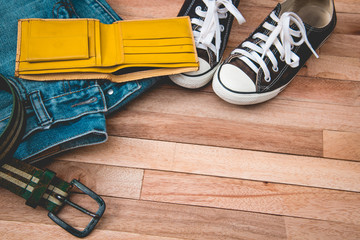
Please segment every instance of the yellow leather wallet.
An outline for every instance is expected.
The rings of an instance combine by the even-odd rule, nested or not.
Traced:
[[[16,64],[15,75],[25,79],[42,81],[49,80],[96,79],[106,79],[116,82],[122,82],[158,76],[194,71],[198,70],[198,59],[189,17],[176,17],[178,18],[162,19],[119,21],[111,24],[104,24],[95,19],[27,19],[19,20]]]

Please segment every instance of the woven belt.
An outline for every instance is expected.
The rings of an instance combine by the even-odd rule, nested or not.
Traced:
[[[76,180],[72,180],[70,184],[56,177],[53,171],[40,169],[11,157],[20,143],[25,127],[25,110],[18,94],[14,88],[4,76],[0,75],[0,89],[11,93],[13,98],[13,106],[11,114],[5,129],[0,136],[0,185],[12,192],[26,199],[26,204],[34,208],[38,206],[43,207],[49,211],[48,216],[56,223],[70,233],[78,237],[85,237],[92,231],[105,211],[105,204],[101,197]],[[93,218],[88,225],[83,231],[79,231],[62,220],[56,215],[65,204],[69,205]],[[83,208],[69,200],[69,191],[73,186],[77,187],[84,193],[91,197],[99,204],[99,208],[97,212],[93,213]]]

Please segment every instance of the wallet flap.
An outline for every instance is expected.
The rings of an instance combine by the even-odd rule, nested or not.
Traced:
[[[44,20],[36,20],[38,21],[25,22],[25,26],[21,27],[27,27],[27,33],[23,38],[23,43],[27,43],[27,52],[24,53],[25,61],[31,62],[35,62],[64,60],[89,59],[89,51],[88,24],[86,20],[79,21],[59,20],[52,21]]]
[[[88,40],[87,36],[74,36],[72,37],[31,37],[28,42],[29,46],[26,60],[29,62],[35,62],[65,60],[89,59]]]

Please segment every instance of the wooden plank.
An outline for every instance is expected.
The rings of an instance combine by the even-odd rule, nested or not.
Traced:
[[[360,48],[354,46],[354,43],[356,43],[360,42],[360,35],[354,35],[342,34],[338,33],[340,34],[333,34],[327,41],[320,49],[320,56],[325,55],[335,56],[342,57],[359,58],[360,56]]]
[[[286,217],[285,219],[287,231],[287,240],[308,240],[316,239],[337,240],[341,239],[352,240],[356,240],[360,239],[360,226],[358,225],[340,223],[325,221],[319,221],[306,219],[296,218],[290,218]]]
[[[360,174],[360,164],[354,162],[333,160],[318,158],[261,152],[186,144],[137,139],[114,137],[109,137],[109,141],[105,144],[79,149],[60,156],[59,158],[82,163],[102,164],[145,169],[151,169],[208,175],[280,183],[284,183],[316,187],[353,191],[360,191]],[[108,183],[109,187],[113,187],[114,183]],[[66,166],[65,169],[71,169]],[[116,196],[112,194],[108,196]]]
[[[108,118],[109,133],[113,135],[106,144],[76,150],[60,156],[58,161],[43,165],[57,172],[59,176],[70,180],[75,177],[104,197],[108,208],[96,230],[89,239],[158,239],[162,240],[195,239],[360,239],[359,155],[360,109],[360,50],[356,44],[359,39],[360,4],[358,0],[336,0],[338,23],[334,33],[320,50],[320,59],[312,58],[285,91],[272,101],[257,106],[241,107],[230,105],[217,98],[209,85],[195,92],[164,84],[138,99],[121,112]],[[0,197],[0,207],[7,211],[0,211],[0,233],[3,239],[46,238],[73,239],[48,218],[46,210],[30,208],[24,204],[24,200],[6,191],[2,191]],[[176,16],[184,0],[164,1],[108,0],[120,15],[129,19],[155,18]],[[254,30],[280,0],[260,1],[260,0],[241,1],[239,9],[249,21],[240,26],[235,22],[225,56]],[[78,227],[86,225],[90,219],[68,207],[59,215]],[[84,195],[73,194],[71,200],[93,208],[95,204]],[[139,201],[143,176],[145,181],[142,196],[143,200]]]
[[[338,12],[356,13],[360,13],[360,6],[358,1],[356,0],[340,0],[334,1],[335,3],[335,7]]]
[[[110,165],[123,167],[147,169],[156,169],[169,170],[173,169],[174,153],[177,143],[136,139],[116,137],[109,136],[109,140],[105,143],[96,146],[80,148],[58,156],[57,158],[68,161],[73,161],[77,163],[87,163],[101,165]]]
[[[322,156],[322,133],[324,129],[355,132],[360,130],[360,111],[358,106],[345,106],[306,102],[290,101],[276,98],[264,104],[242,107],[228,104],[210,93],[186,91],[179,89],[155,89],[128,106],[127,110],[116,114],[108,119],[108,128],[111,135],[139,138],[147,138],[159,140],[227,147],[279,152],[316,156]]]
[[[120,114],[109,118],[107,124],[110,135],[137,138],[142,138],[155,140],[168,141],[225,147],[278,152],[294,154],[300,154],[314,156],[322,156],[322,131],[298,127],[276,126],[264,124],[260,124],[202,117],[178,115],[167,113],[159,113],[136,111],[124,111]],[[238,113],[241,121],[241,109]],[[288,144],[290,140],[293,144]],[[257,110],[252,113],[257,113]]]
[[[309,76],[314,77],[329,78],[334,79],[345,80],[360,81],[360,58],[356,58],[342,57],[335,56],[321,55],[319,59],[312,57],[308,60],[306,64],[299,73],[299,75]]]
[[[283,217],[253,213],[201,207],[186,206],[115,198],[104,197],[107,204],[107,209],[103,217],[97,226],[96,231],[106,230],[124,232],[134,233],[142,235],[157,236],[165,238],[205,239],[214,240],[222,239],[225,237],[228,239],[286,239],[286,232]],[[45,210],[35,210],[25,205],[23,201],[18,201],[18,198],[9,192],[5,192],[0,197],[0,206],[8,211],[0,211],[0,219],[6,221],[22,221],[26,223],[30,223],[54,225],[47,216]],[[89,219],[69,208],[65,208],[62,213],[74,221],[75,226],[83,226],[87,224]],[[85,205],[92,200],[85,199],[77,193],[73,196],[74,202],[80,202]]]
[[[359,29],[360,31],[359,25],[358,23],[360,19],[360,15],[359,14],[345,13],[338,13],[337,16],[337,24],[335,30],[334,28],[334,33],[337,34],[341,33],[342,34],[359,35]],[[359,5],[357,2],[358,7],[359,9]],[[355,44],[354,47],[356,47]]]
[[[279,127],[291,127],[322,130],[324,129],[346,131],[353,131],[360,130],[360,107],[334,105],[308,102],[289,101],[276,98],[263,104],[248,106],[238,106],[226,103],[213,94],[173,89],[175,90],[153,89],[137,101],[127,107],[128,110],[141,112],[164,113],[179,116],[190,116],[195,118],[199,117],[207,120],[209,125],[219,120],[225,129],[229,123],[246,123],[250,125],[255,124],[267,125]],[[121,117],[121,112],[116,114],[108,121],[110,126],[115,124]],[[230,127],[231,131],[235,130]]]
[[[329,131],[325,130],[323,133],[324,143],[324,156],[331,158],[336,158],[352,160],[360,161],[360,132],[349,132]]]
[[[40,240],[57,239],[71,239],[75,240],[80,238],[71,235],[58,226],[44,224],[34,223],[29,223],[9,221],[0,221],[0,235],[3,240],[9,240],[28,239],[30,235],[32,239]],[[172,238],[146,235],[134,233],[130,233],[117,231],[101,230],[96,229],[85,239],[92,240],[104,239],[119,240],[181,240],[178,238]]]
[[[259,182],[194,175],[146,170],[144,176],[143,186],[141,195],[141,199],[146,200],[202,206],[241,210],[255,212],[271,214],[276,214],[288,216],[340,222],[352,224],[358,224],[360,219],[360,194],[356,193],[305,187]]]
[[[332,104],[337,105],[360,106],[360,100],[359,96],[360,92],[360,81],[345,81],[329,79],[298,76],[297,76],[279,96],[276,97],[279,99],[284,99],[296,101],[307,101],[317,103],[321,103]]]
[[[140,197],[141,185],[142,187],[143,170],[139,169],[133,169],[110,166],[95,164],[77,162],[61,161],[52,161],[46,165],[46,168],[56,172],[57,176],[64,180],[69,182],[73,179],[77,179],[98,194],[104,195],[137,199]],[[89,159],[94,158],[90,154]],[[105,152],[109,152],[108,148]],[[92,147],[87,148],[91,149]]]
[[[251,151],[203,146],[197,146],[185,144],[176,144],[175,160],[173,162],[173,171],[179,171],[183,172],[235,178],[248,179],[260,181],[282,183],[310,186],[353,191],[360,191],[360,164],[352,162],[330,160],[326,159],[298,156]]]
[[[93,239],[119,239],[143,239],[147,240],[158,239],[163,240],[190,239],[265,239],[299,239],[303,240],[316,238],[320,239],[358,239],[360,232],[359,225],[348,224],[316,220],[295,218],[228,210],[161,203],[130,200],[104,197],[107,204],[107,210],[96,229],[88,238]],[[5,190],[0,196],[0,206],[8,211],[0,211],[0,234],[7,234],[8,239],[23,239],[22,235],[35,236],[34,239],[49,239],[55,235],[62,239],[72,239],[70,235],[52,222],[47,216],[45,209],[33,209],[25,205],[21,198],[15,196]],[[81,216],[77,218],[78,225],[85,225],[89,220]],[[74,212],[67,211],[68,217],[74,216]],[[75,200],[80,199],[76,196]]]
[[[164,1],[166,0],[158,1],[152,1],[130,0],[106,0],[116,12],[124,19],[134,19],[153,18],[157,18],[176,17],[184,1],[180,0]]]

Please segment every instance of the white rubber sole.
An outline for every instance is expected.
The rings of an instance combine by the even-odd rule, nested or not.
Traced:
[[[184,74],[170,75],[169,78],[176,84],[182,87],[190,89],[194,89],[199,88],[204,86],[209,82],[210,82],[213,77],[215,72],[218,68],[220,66],[220,62],[218,65],[216,65],[213,69],[206,73],[202,75],[197,76],[185,75]]]
[[[225,88],[220,82],[218,78],[218,71],[215,72],[212,84],[212,86],[215,93],[222,99],[232,104],[241,105],[251,105],[261,103],[269,100],[277,96],[287,85],[284,86],[278,89],[274,90],[270,92],[262,93],[239,93],[231,91]]]

